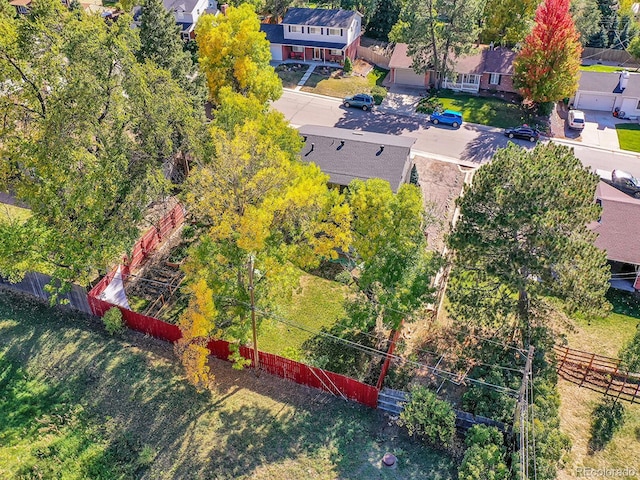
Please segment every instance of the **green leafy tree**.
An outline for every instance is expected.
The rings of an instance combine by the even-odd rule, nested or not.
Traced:
[[[139,31],[140,39],[140,48],[137,53],[138,59],[142,62],[149,60],[155,62],[158,66],[171,72],[173,78],[182,86],[193,94],[203,103],[205,94],[204,83],[200,77],[189,53],[184,49],[183,42],[180,36],[180,28],[176,23],[173,14],[164,7],[162,0],[145,0],[142,6]]]
[[[407,0],[403,5],[398,21],[391,30],[389,37],[391,41],[408,43],[408,55],[412,58],[412,69],[417,73],[425,73],[428,69],[436,72],[439,81],[452,71],[455,58],[471,52],[477,40],[480,29],[479,27],[484,7],[485,0]]]
[[[400,0],[379,0],[376,5],[372,18],[366,25],[366,33],[369,37],[385,41],[388,41],[388,37],[391,30],[398,20],[402,5]]]
[[[505,453],[504,440],[501,433],[494,427],[489,427],[481,425],[474,425],[467,433],[467,437],[465,441],[467,447],[459,469],[458,476],[458,480],[506,480],[510,478],[510,473],[505,460]]]
[[[577,29],[580,35],[580,41],[582,45],[586,45],[590,40],[593,37],[601,31],[601,20],[602,16],[596,0],[573,0],[570,7],[570,11],[575,23]]]
[[[514,70],[513,83],[525,98],[537,103],[551,102],[573,96],[577,90],[582,49],[574,22],[569,11],[569,0],[545,0],[537,9],[535,18],[536,24],[525,40],[522,48],[514,61]]]
[[[603,450],[612,439],[616,432],[622,428],[625,422],[625,409],[623,404],[615,399],[607,396],[603,398],[599,404],[595,407],[591,417],[589,448],[593,451]]]
[[[435,393],[422,386],[417,386],[410,391],[410,399],[400,416],[400,424],[407,427],[409,434],[417,437],[431,445],[440,448],[447,448],[452,445],[455,435],[455,420],[456,416],[451,405],[447,402],[438,399]]]
[[[288,8],[293,4],[293,0],[266,0],[264,7],[264,11],[274,16],[272,23],[278,23],[284,16]]]
[[[526,0],[522,1],[514,0],[487,0],[483,15],[483,28],[481,34],[482,41],[486,43],[493,42],[500,45],[507,46],[512,46],[522,41],[529,32],[533,22],[534,14],[539,2],[536,0]]]
[[[271,55],[269,45],[264,33],[260,31],[260,23],[251,5],[243,4],[236,8],[229,7],[226,14],[216,16],[208,14],[201,16],[196,28],[200,67],[206,77],[209,90],[209,98],[214,104],[219,105],[219,93],[223,86],[231,87],[233,91],[246,95],[251,94],[262,102],[278,99],[282,93],[282,84],[274,69],[270,65]]]
[[[637,327],[636,332],[633,338],[627,342],[621,350],[619,356],[625,368],[632,372],[640,373],[640,327]]]
[[[109,26],[99,17],[77,12],[70,13],[54,0],[43,0],[36,3],[28,16],[18,21],[0,18],[0,74],[5,85],[16,85],[10,95],[0,98],[0,107],[5,121],[1,130],[0,189],[9,189],[30,206],[33,215],[23,224],[2,225],[0,229],[0,272],[16,281],[28,270],[43,271],[62,281],[63,291],[71,281],[86,284],[129,250],[139,235],[139,223],[148,204],[166,192],[170,186],[163,176],[163,167],[187,145],[194,116],[181,90],[168,74],[152,65],[139,65],[134,57],[138,38],[126,18]]]
[[[474,176],[473,185],[467,188],[460,202],[461,218],[449,239],[449,246],[458,251],[448,291],[453,311],[463,320],[492,328],[513,326],[522,330],[525,341],[530,335],[530,314],[545,297],[555,297],[561,300],[564,309],[570,313],[578,311],[594,315],[605,315],[608,311],[609,305],[604,296],[608,288],[609,274],[605,254],[593,245],[594,235],[586,226],[598,219],[600,208],[592,201],[598,178],[581,164],[570,148],[554,144],[540,144],[530,151],[510,143],[506,148],[497,151],[491,163],[480,168]]]
[[[227,89],[221,92],[221,108],[211,131],[210,154],[192,171],[187,183],[186,200],[191,214],[203,231],[198,243],[191,251],[184,268],[189,284],[203,279],[214,297],[215,323],[227,338],[246,344],[251,330],[250,314],[249,265],[253,258],[255,283],[254,294],[257,307],[262,311],[259,320],[269,313],[281,297],[290,295],[299,278],[299,267],[316,267],[322,258],[336,258],[338,248],[345,250],[350,243],[350,211],[339,192],[327,188],[327,177],[315,165],[301,163],[298,158],[301,140],[297,132],[288,126],[281,114],[265,110],[263,103],[252,97],[246,98]]]

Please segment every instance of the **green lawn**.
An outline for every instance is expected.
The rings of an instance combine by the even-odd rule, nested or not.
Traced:
[[[309,68],[303,68],[299,70],[292,70],[288,71],[283,68],[288,68],[286,64],[277,67],[276,71],[282,82],[284,88],[295,88],[308,69]]]
[[[217,383],[211,392],[198,393],[186,383],[169,345],[129,332],[121,339],[107,336],[97,321],[29,302],[0,290],[0,477],[4,480],[35,478],[114,480],[138,478],[168,479],[189,478],[278,480],[291,479],[424,479],[440,480],[457,478],[451,459],[412,442],[404,433],[390,429],[378,412],[266,374],[256,378],[252,371],[234,371],[228,363],[215,360],[211,364]],[[397,469],[383,469],[380,461],[385,452],[394,452],[400,457]]]
[[[329,327],[345,314],[343,303],[348,289],[342,284],[305,273],[300,278],[301,289],[293,294],[292,298],[284,303],[282,307],[284,317],[304,326],[313,331],[319,331],[323,326]],[[300,348],[305,341],[313,336],[313,334],[297,328],[293,328],[277,321],[264,323],[258,341],[260,350],[289,357],[296,360],[300,359]]]
[[[14,221],[16,220],[20,222],[25,220],[31,216],[31,210],[3,203],[0,203],[0,221],[5,220]]]
[[[359,76],[350,76],[331,78],[324,75],[313,73],[302,88],[303,91],[334,97],[341,98],[359,93],[369,93],[374,86],[381,85],[389,70],[387,70],[376,67],[365,77]]]
[[[630,124],[626,123],[624,124],[616,124],[616,129],[621,149],[636,152],[640,152],[640,125],[636,124]]]
[[[573,448],[565,470],[573,475],[576,467],[603,468],[634,468],[640,471],[640,405],[632,405],[623,401],[627,412],[625,424],[603,451],[592,453],[588,452],[589,430],[592,410],[603,395],[562,380],[559,385],[561,397],[561,428],[572,437]],[[620,349],[634,335],[636,327],[640,322],[640,301],[630,294],[612,290],[607,294],[614,307],[613,312],[604,320],[579,320],[576,325],[576,331],[568,335],[569,347],[616,358]]]
[[[605,65],[595,64],[593,65],[581,65],[580,68],[581,71],[604,72],[618,72],[622,71],[625,67]]]
[[[523,110],[520,105],[508,102],[499,98],[489,97],[484,97],[442,90],[438,92],[438,100],[443,104],[443,108],[458,111],[462,113],[464,121],[479,124],[502,128],[506,128],[520,125],[525,123],[530,124],[535,124],[534,118]]]

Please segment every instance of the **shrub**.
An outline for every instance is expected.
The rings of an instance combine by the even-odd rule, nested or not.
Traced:
[[[458,476],[459,480],[507,480],[509,477],[509,470],[505,461],[505,453],[504,440],[497,428],[480,425],[475,425],[468,431],[466,441],[467,449],[464,455],[459,471]]]
[[[345,57],[345,59],[343,67],[343,72],[346,74],[350,74],[353,70],[353,65],[351,60],[349,57]]]
[[[376,85],[376,86],[372,87],[371,91],[371,95],[373,96],[375,104],[379,106],[387,95],[387,91],[384,87]]]
[[[537,106],[537,111],[539,115],[546,116],[550,115],[553,110],[554,106],[554,102],[542,102],[544,103],[539,103]]]
[[[455,434],[455,414],[450,404],[437,398],[436,394],[421,385],[412,389],[410,393],[410,399],[400,416],[399,424],[407,427],[410,435],[417,436],[433,446],[445,448],[452,446]]]
[[[431,96],[422,98],[419,102],[416,108],[416,112],[420,113],[429,114],[433,113],[435,111],[443,109],[443,104],[438,100],[437,96],[433,95]]]
[[[514,398],[501,391],[478,384],[471,384],[463,395],[462,400],[462,408],[471,413],[504,422],[511,422],[513,418],[513,414],[516,402]],[[495,368],[491,368],[477,367],[472,373],[471,377],[495,385],[503,387],[517,387],[508,383],[503,376],[505,372]]]
[[[619,355],[624,367],[633,372],[640,372],[640,324],[637,328],[635,336],[622,348]]]
[[[591,432],[591,437],[589,443],[590,449],[594,451],[602,450],[611,440],[616,432],[622,428],[625,420],[625,412],[624,407],[621,403],[610,397],[605,397],[596,407],[592,415]]]
[[[125,325],[122,317],[122,313],[119,308],[113,307],[108,310],[104,315],[102,319],[105,326],[105,328],[110,335],[121,334],[125,329]]]
[[[416,165],[414,164],[411,170],[410,179],[410,183],[414,185],[419,186],[419,176]]]

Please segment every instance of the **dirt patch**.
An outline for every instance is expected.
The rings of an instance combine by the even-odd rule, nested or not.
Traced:
[[[374,65],[362,59],[359,58],[354,61],[353,66],[353,74],[362,76],[366,76],[374,69]]]
[[[428,243],[428,249],[441,252],[445,244],[444,240],[445,236],[450,230],[451,222],[455,209],[455,200],[459,195],[463,187],[466,172],[462,171],[458,165],[417,156],[414,160],[417,168],[424,201],[424,207],[430,224],[425,231]]]

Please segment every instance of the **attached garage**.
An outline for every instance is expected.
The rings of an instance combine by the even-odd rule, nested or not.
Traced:
[[[271,56],[273,61],[282,61],[283,59],[283,52],[282,45],[278,44],[271,44],[270,47]]]
[[[580,93],[576,99],[575,106],[577,109],[603,111],[613,111],[616,97],[613,95],[598,94],[584,93]]]
[[[416,74],[413,70],[409,69],[401,68],[395,68],[394,71],[394,83],[400,85],[406,85],[424,87],[425,85],[425,74]]]

